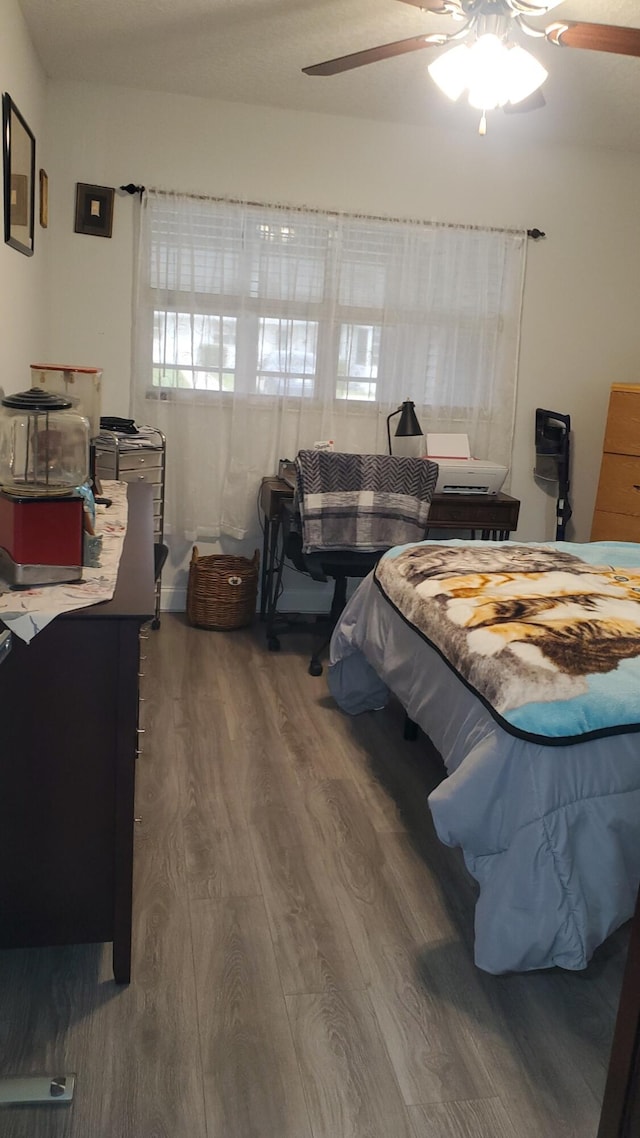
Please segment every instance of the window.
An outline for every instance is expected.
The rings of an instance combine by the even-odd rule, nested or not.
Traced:
[[[317,322],[260,318],[258,324],[257,389],[259,393],[308,397],[314,397],[318,327]]]
[[[349,324],[340,326],[340,344],[336,396],[340,399],[357,399],[371,401],[376,399],[376,384],[380,348],[381,326]]]
[[[161,429],[180,460],[167,465],[167,525],[194,541],[224,534],[242,541],[256,521],[256,490],[262,476],[276,471],[279,458],[290,458],[316,440],[333,439],[338,450],[378,454],[387,450],[387,416],[410,398],[425,432],[467,432],[475,456],[509,464],[515,401],[518,345],[526,236],[521,234],[352,217],[147,191],[142,200],[136,278],[132,415]]]
[[[225,318],[215,314],[190,314],[186,312],[163,312],[155,310],[154,315],[153,338],[153,386],[161,387],[224,391],[233,391],[235,376],[236,320],[229,317]]]
[[[276,208],[244,207],[230,203],[190,200],[187,225],[176,213],[171,196],[158,197],[153,205],[149,281],[153,318],[153,388],[216,393],[239,393],[347,403],[385,403],[393,399],[398,369],[403,369],[403,398],[411,398],[420,406],[447,406],[464,414],[471,408],[487,409],[494,399],[494,375],[486,365],[488,345],[499,340],[506,311],[501,244],[487,248],[487,233],[302,214],[282,217]]]

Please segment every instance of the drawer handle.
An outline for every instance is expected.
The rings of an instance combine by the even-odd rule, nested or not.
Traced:
[[[640,485],[636,484],[634,484],[633,487],[634,490],[640,490]]]

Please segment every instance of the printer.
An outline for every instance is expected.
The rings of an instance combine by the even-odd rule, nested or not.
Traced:
[[[426,434],[427,457],[438,464],[439,472],[435,489],[435,493],[468,494],[498,494],[507,476],[508,470],[506,466],[488,461],[471,458],[469,440],[467,434]]]

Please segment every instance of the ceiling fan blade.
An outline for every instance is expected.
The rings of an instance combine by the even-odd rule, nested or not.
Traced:
[[[560,46],[578,48],[640,57],[640,28],[631,28],[582,22],[559,21],[548,26],[545,30],[545,35],[548,41]]]
[[[442,46],[442,40],[437,36],[420,35],[350,54],[315,65],[303,68],[304,73],[312,76],[321,75],[332,75],[398,55],[432,46]]]
[[[503,107],[503,111],[508,114],[532,111],[546,106],[546,101],[541,90],[537,89],[530,95],[515,104],[506,103]]]

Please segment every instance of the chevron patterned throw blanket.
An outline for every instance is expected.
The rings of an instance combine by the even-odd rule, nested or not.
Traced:
[[[508,732],[536,742],[565,744],[614,733],[640,731],[640,544],[598,542],[585,545],[562,542],[545,544],[426,542],[386,553],[378,564],[374,580],[383,596],[439,654]]]
[[[382,455],[364,455],[302,449],[297,457],[296,519],[294,523],[301,533],[304,553],[334,550],[369,552],[423,539],[427,528],[429,508],[438,473],[437,464],[424,459]]]

